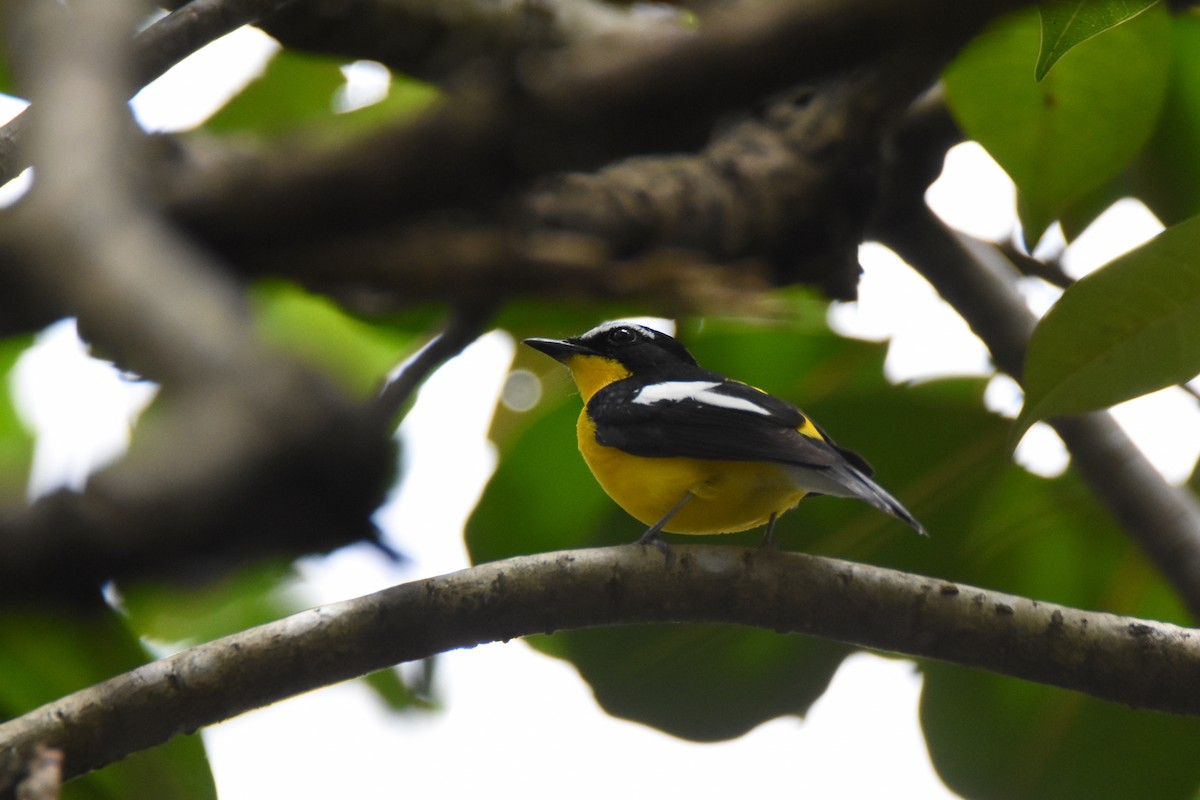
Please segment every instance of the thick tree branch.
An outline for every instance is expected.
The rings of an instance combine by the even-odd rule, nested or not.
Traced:
[[[375,402],[375,413],[397,425],[398,417],[420,385],[436,369],[449,359],[457,355],[484,332],[493,316],[495,307],[462,306],[453,313],[442,332],[417,353],[394,378],[383,386]]]
[[[520,197],[522,229],[586,233],[605,243],[618,257],[662,247],[686,248],[720,261],[757,257],[767,262],[774,283],[802,282],[820,286],[828,296],[846,299],[855,297],[859,271],[857,253],[865,218],[875,198],[881,137],[941,65],[906,49],[819,85],[794,91],[772,101],[762,116],[733,125],[697,155],[639,156],[622,161],[591,174],[572,173],[547,183]]]
[[[211,169],[188,177],[170,190],[177,217],[200,238],[236,263],[252,253],[358,228],[368,228],[443,207],[490,208],[501,196],[546,173],[569,168],[590,169],[630,153],[689,150],[703,143],[717,115],[758,103],[762,97],[802,81],[874,60],[901,42],[925,43],[929,63],[951,55],[978,29],[1001,12],[1024,4],[1015,0],[965,4],[936,0],[902,5],[883,0],[762,4],[703,22],[697,33],[647,45],[644,36],[621,42],[586,43],[526,61],[515,86],[477,81],[414,122],[406,123],[335,151],[278,153],[273,157],[234,161],[224,170]]]
[[[176,736],[304,691],[447,650],[558,630],[633,623],[722,622],[830,638],[871,648],[948,661],[1071,689],[1130,706],[1191,715],[1200,714],[1200,634],[1171,625],[1070,608],[867,565],[800,554],[715,546],[679,546],[670,565],[655,549],[633,545],[519,557],[390,588],[372,595],[319,608],[190,649],[36,709],[0,726],[0,791],[11,787],[38,742],[65,752],[67,776],[75,776]]]
[[[660,310],[686,312],[748,309],[760,310],[770,305],[768,269],[755,260],[716,264],[691,249],[671,248],[654,249],[627,259],[614,259],[606,241],[586,234],[546,231],[523,234],[498,224],[424,221],[413,225],[328,240],[298,249],[281,247],[241,267],[250,269],[250,274],[283,275],[337,298],[344,305],[370,313],[393,302],[401,305],[432,301],[456,305],[493,304],[514,297],[536,297],[585,302],[601,300],[652,300]],[[364,286],[370,288],[365,299],[360,293]]]
[[[594,0],[541,0],[535,3],[518,0],[310,0],[292,5],[262,21],[261,27],[287,47],[340,57],[376,60],[399,72],[437,83],[452,81],[463,68],[478,69],[482,62],[490,70],[509,75],[525,51],[561,48],[576,42],[597,37],[667,37],[686,33],[678,20],[659,15],[649,19],[626,8]]]

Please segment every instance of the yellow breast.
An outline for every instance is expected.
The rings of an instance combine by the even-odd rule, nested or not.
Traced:
[[[772,514],[781,513],[794,507],[805,494],[789,477],[787,470],[779,465],[765,462],[720,461],[684,458],[652,458],[633,455],[596,443],[594,425],[584,410],[577,424],[579,448],[593,475],[613,500],[632,516],[648,526],[658,522],[689,491],[695,496],[663,527],[666,532],[690,534],[710,534],[742,531],[765,524]]]

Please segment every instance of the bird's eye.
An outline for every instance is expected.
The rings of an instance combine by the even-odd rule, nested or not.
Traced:
[[[608,334],[608,341],[614,345],[625,345],[630,344],[638,340],[637,333],[631,328],[622,326],[612,329]]]

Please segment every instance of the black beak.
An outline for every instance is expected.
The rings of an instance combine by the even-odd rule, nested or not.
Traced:
[[[563,340],[540,338],[529,338],[524,340],[525,344],[551,357],[563,364],[574,355],[593,353],[590,349],[567,340]]]

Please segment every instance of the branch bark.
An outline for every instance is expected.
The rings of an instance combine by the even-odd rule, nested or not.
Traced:
[[[669,565],[657,550],[630,545],[519,557],[393,587],[368,596],[318,608],[178,653],[54,702],[0,726],[0,796],[11,789],[38,742],[65,752],[67,777],[74,777],[176,736],[296,694],[440,652],[537,633],[617,624],[703,622],[730,623],[830,638],[870,648],[947,661],[1059,686],[1130,706],[1200,716],[1200,633],[1168,624],[1081,610],[873,566],[801,554],[716,546],[678,546]]]
[[[509,75],[525,51],[559,48],[594,37],[669,36],[686,32],[679,19],[659,16],[650,19],[631,10],[597,0],[540,0],[536,3],[511,0],[312,0],[294,4],[262,21],[261,27],[289,48],[342,57],[378,61],[399,72],[437,83],[453,82],[463,68],[476,69],[485,63],[489,70]]]
[[[233,161],[223,170],[210,169],[167,189],[177,219],[193,234],[236,264],[279,246],[296,246],[323,236],[399,222],[440,208],[490,209],[507,194],[548,173],[566,169],[591,169],[632,153],[689,151],[704,144],[718,114],[746,109],[770,93],[872,61],[900,45],[926,45],[921,58],[929,64],[950,56],[975,32],[999,13],[1026,4],[1018,0],[965,4],[934,0],[910,4],[871,0],[756,5],[706,20],[696,34],[646,42],[646,37],[582,42],[560,52],[530,54],[512,85],[485,80],[472,81],[419,120],[384,130],[348,148]],[[936,76],[936,66],[929,66],[926,81]]]

